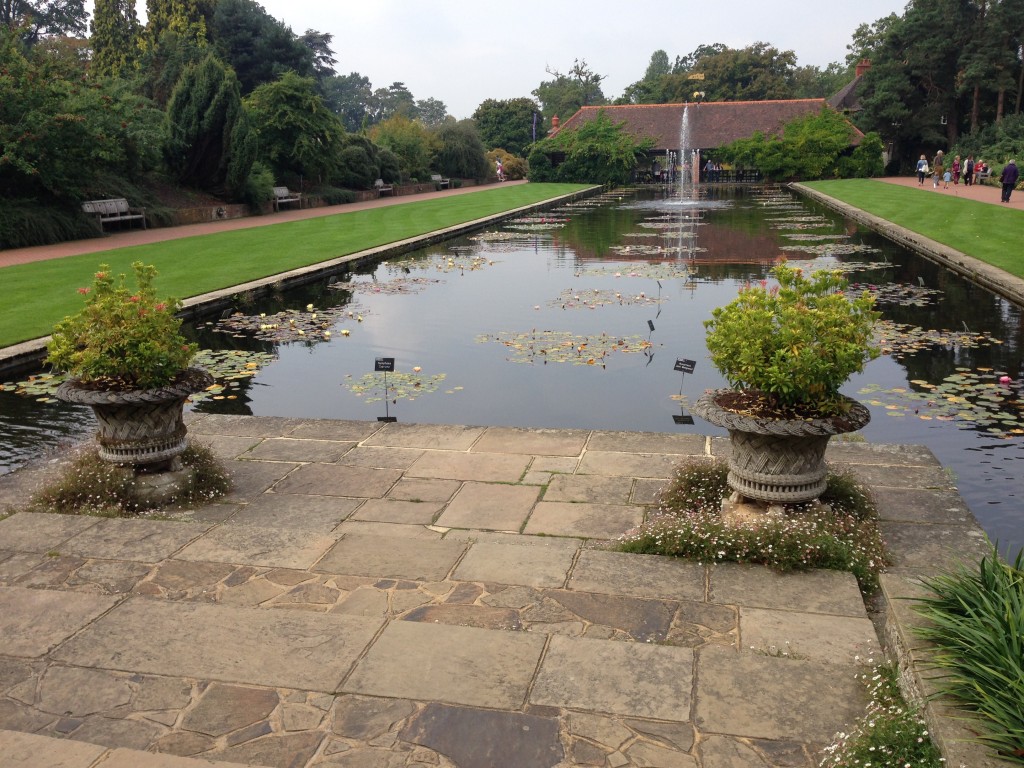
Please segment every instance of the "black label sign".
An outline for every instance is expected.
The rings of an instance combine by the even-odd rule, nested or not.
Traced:
[[[673,420],[675,424],[680,425],[692,425],[695,423],[692,415],[686,414],[681,415],[673,415]]]
[[[375,372],[394,372],[395,358],[391,357],[379,357],[375,359]]]
[[[674,370],[684,373],[691,374],[694,372],[696,361],[685,359],[677,359],[674,366]]]

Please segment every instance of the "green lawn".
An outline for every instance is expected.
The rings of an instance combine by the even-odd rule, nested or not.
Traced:
[[[346,213],[343,206],[335,215],[107,251],[2,268],[0,272],[0,348],[49,334],[54,324],[83,306],[77,288],[89,285],[99,264],[109,264],[115,272],[131,273],[131,262],[140,261],[157,266],[159,274],[156,283],[158,295],[186,298],[419,235],[585,189],[587,185],[559,184],[529,184],[497,187],[483,191]]]
[[[904,187],[873,180],[857,179],[851,180],[808,182],[806,186],[841,201],[955,249],[1019,277],[1024,277],[1024,249],[1021,244],[1024,227],[1024,211],[934,193],[914,187]],[[992,190],[994,200],[999,191]]]

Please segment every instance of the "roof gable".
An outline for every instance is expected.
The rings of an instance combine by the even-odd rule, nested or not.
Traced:
[[[574,129],[595,118],[602,110],[614,124],[625,123],[627,131],[638,139],[651,139],[654,143],[653,150],[675,150],[680,148],[680,129],[685,109],[689,126],[692,148],[710,149],[720,147],[760,132],[768,136],[781,136],[784,125],[796,119],[817,113],[828,106],[825,99],[788,100],[732,102],[706,102],[698,104],[661,104],[584,107],[561,125],[558,132]],[[850,143],[858,145],[863,134],[850,124],[855,136]]]

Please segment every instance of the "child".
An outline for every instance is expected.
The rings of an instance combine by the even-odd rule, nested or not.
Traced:
[[[952,174],[950,170],[945,170],[943,177],[944,185],[944,189],[949,189],[949,183],[952,177]]]

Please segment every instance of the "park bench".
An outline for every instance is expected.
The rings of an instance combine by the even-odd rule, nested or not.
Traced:
[[[440,189],[446,189],[450,187],[450,179],[444,178],[439,174],[432,174],[431,177],[431,181]]]
[[[81,204],[83,212],[93,216],[99,221],[101,230],[107,222],[140,221],[144,230],[146,228],[145,209],[131,207],[125,198],[107,199],[86,201]]]
[[[274,207],[275,211],[279,211],[282,204],[295,202],[301,209],[301,193],[297,192],[293,192],[286,187],[273,187],[274,197]]]
[[[373,183],[379,197],[384,194],[393,195],[393,186],[385,183],[382,179],[378,179]]]

